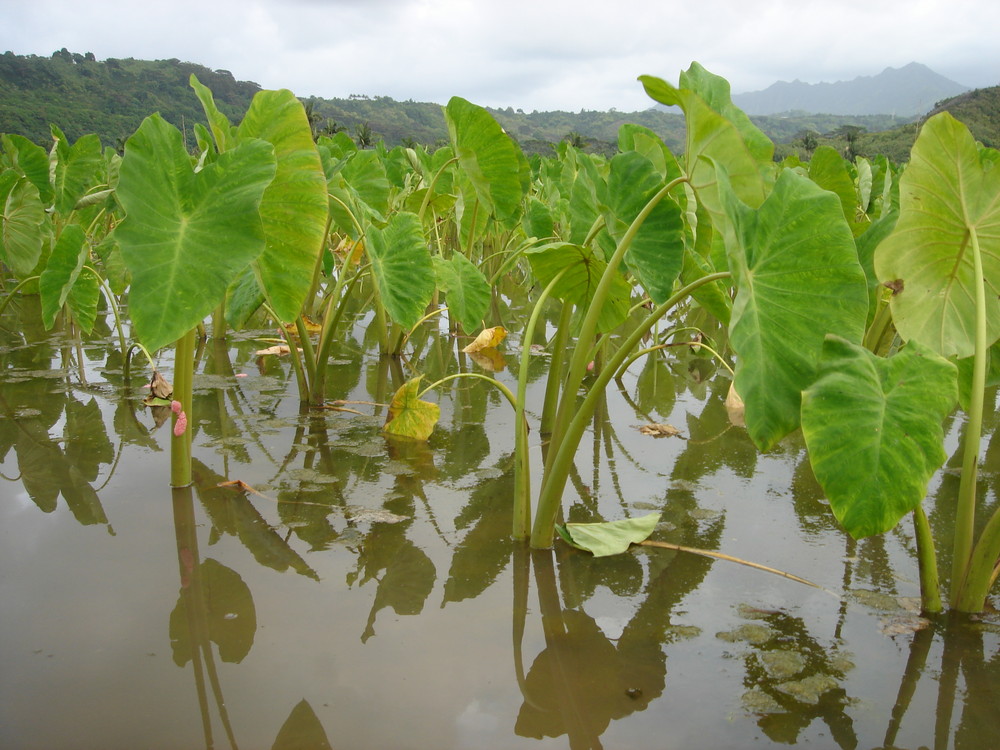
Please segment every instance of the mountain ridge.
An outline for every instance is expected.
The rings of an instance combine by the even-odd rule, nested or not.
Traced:
[[[793,112],[817,113],[852,116],[886,114],[904,118],[922,115],[929,111],[939,102],[966,92],[969,88],[940,75],[921,63],[912,62],[900,68],[887,67],[879,74],[872,76],[859,76],[849,81],[805,83],[797,79],[791,82],[779,81],[763,90],[732,95],[733,102],[749,115],[774,115]]]

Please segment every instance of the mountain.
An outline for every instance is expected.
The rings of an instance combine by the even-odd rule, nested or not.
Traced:
[[[897,69],[889,67],[876,76],[860,76],[852,80],[829,83],[808,84],[798,80],[791,82],[780,81],[761,91],[733,95],[733,102],[750,115],[762,115],[799,112],[853,115],[889,114],[904,118],[924,114],[933,108],[938,101],[966,92],[967,88],[936,73],[924,65],[914,62]]]

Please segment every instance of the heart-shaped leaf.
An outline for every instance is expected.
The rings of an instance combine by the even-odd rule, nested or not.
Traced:
[[[249,140],[220,155],[216,161],[195,172],[179,131],[156,114],[147,118],[126,144],[117,193],[128,217],[115,229],[124,260],[132,275],[130,309],[137,335],[151,351],[170,344],[205,318],[224,297],[227,287],[265,248],[259,210],[261,197],[276,173],[273,146],[260,139]]]
[[[372,272],[375,278],[382,303],[392,319],[408,330],[412,328],[422,316],[435,291],[435,280],[431,257],[424,239],[420,220],[416,214],[401,212],[393,215],[385,229],[372,226],[367,230],[365,248],[372,262]]]
[[[942,421],[953,408],[957,398],[956,367],[913,341],[891,358],[879,358],[867,350],[836,336],[826,337],[817,380],[802,395],[802,428],[814,472],[827,495],[834,513],[846,530],[856,538],[882,533],[894,527],[901,517],[915,508],[926,495],[928,481],[945,460]]]
[[[900,214],[894,232],[876,248],[875,267],[880,282],[892,283],[895,292],[890,301],[894,325],[905,340],[918,340],[943,356],[965,358],[974,354],[976,275],[971,243],[974,232],[978,241],[985,283],[987,346],[1000,339],[1000,164],[1000,154],[990,148],[980,151],[965,125],[944,111],[926,121],[912,149],[910,161],[900,178]]]
[[[766,450],[799,425],[801,391],[812,383],[826,333],[834,333],[859,343],[864,332],[868,306],[866,279],[858,260],[854,240],[836,196],[790,170],[784,170],[760,210],[754,212],[735,198],[720,171],[720,189],[729,219],[726,244],[738,292],[734,301],[731,325],[731,343],[738,356],[734,385],[744,400],[747,429],[758,448]]]
[[[440,409],[438,405],[418,399],[422,375],[408,381],[396,391],[391,401],[383,431],[390,434],[422,440],[429,439],[440,416]]]
[[[257,137],[273,144],[276,161],[276,173],[265,191],[260,206],[266,245],[256,264],[260,285],[275,314],[283,321],[292,321],[301,310],[312,280],[317,259],[325,240],[327,212],[327,185],[321,162],[302,103],[288,90],[257,92],[238,130],[240,142]]]

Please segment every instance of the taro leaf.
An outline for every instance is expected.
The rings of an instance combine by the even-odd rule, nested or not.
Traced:
[[[979,150],[967,127],[945,112],[926,120],[912,149],[910,161],[900,178],[900,216],[893,233],[876,248],[875,267],[881,282],[892,282],[898,290],[890,300],[894,323],[903,340],[917,340],[943,356],[964,358],[975,354],[976,285],[972,234],[978,238],[985,288],[987,346],[1000,339],[1000,169],[995,162],[999,155],[991,149]]]
[[[721,214],[722,208],[717,188],[716,164],[722,166],[726,171],[733,189],[741,200],[752,207],[760,206],[765,196],[765,188],[758,161],[737,126],[716,111],[694,91],[684,88],[675,88],[661,79],[650,76],[639,76],[649,97],[664,104],[680,106],[684,110],[687,127],[685,155],[687,172],[700,199],[713,214]]]
[[[78,224],[68,224],[63,230],[54,247],[39,281],[39,288],[43,326],[48,330],[52,328],[56,316],[66,302],[89,254],[84,230]]]
[[[602,253],[595,252],[592,248],[566,243],[556,243],[528,249],[525,254],[531,265],[534,274],[544,287],[565,268],[569,268],[551,291],[554,296],[584,309],[589,305],[607,265]],[[631,288],[622,275],[616,275],[598,321],[598,329],[602,332],[609,331],[621,324],[627,316],[630,302]]]
[[[637,544],[647,539],[661,518],[659,513],[651,513],[640,517],[609,522],[589,523],[567,523],[556,527],[559,533],[567,543],[577,548],[591,552],[596,557],[609,556],[625,552],[633,544]]]
[[[460,323],[465,331],[472,331],[479,327],[488,310],[491,297],[491,288],[488,281],[478,267],[460,253],[454,253],[448,261],[438,256],[434,256],[434,267],[437,286],[446,293],[449,314]]]
[[[218,645],[220,658],[226,663],[240,663],[250,651],[257,627],[255,607],[250,590],[239,574],[209,557],[195,571],[188,588],[182,591],[177,603],[170,616],[169,631],[174,663],[181,667],[191,660],[194,649],[208,644],[192,643],[192,630],[196,633],[206,633],[208,639]],[[203,596],[204,608],[192,605],[191,596]],[[192,625],[191,620],[200,613],[204,613],[205,622]]]
[[[945,460],[942,423],[955,404],[957,393],[955,366],[913,341],[897,354],[887,359],[875,356],[867,350],[836,336],[827,336],[816,382],[802,394],[802,427],[814,473],[827,494],[833,512],[845,529],[855,538],[879,534],[893,528],[904,515],[918,506],[926,494],[928,481]]]
[[[390,434],[422,440],[428,440],[440,416],[440,407],[436,404],[420,400],[418,397],[422,375],[408,381],[396,391],[390,403],[383,431]]]
[[[115,229],[124,260],[133,277],[129,301],[136,334],[153,351],[173,342],[204,319],[223,298],[230,283],[265,249],[259,209],[260,201],[276,170],[272,145],[260,139],[248,140],[221,155],[195,174],[179,131],[156,114],[147,118],[126,144],[117,195],[128,217]]]
[[[500,125],[485,109],[456,96],[452,98],[444,109],[444,113],[450,136],[460,166],[471,182],[479,199],[505,228],[511,229],[517,224],[522,212],[522,199],[527,187],[528,164],[516,143],[505,133]]]
[[[688,70],[681,73],[679,79],[680,88],[693,90],[715,111],[736,127],[751,154],[760,162],[771,162],[774,154],[774,144],[751,120],[747,115],[732,102],[730,84],[726,79],[710,72],[697,62],[693,62]]]
[[[217,151],[221,153],[229,149],[235,142],[235,129],[224,114],[217,109],[211,90],[199,82],[196,76],[192,73],[189,79],[189,83],[201,103],[207,119],[216,144]]]
[[[72,212],[77,202],[85,193],[88,185],[101,163],[102,151],[100,140],[96,134],[84,135],[70,146],[66,137],[58,127],[51,125],[51,131],[55,144],[54,150],[56,158],[52,173],[52,183],[54,190],[54,205],[57,212],[66,215]]]
[[[384,165],[375,151],[365,150],[354,152],[332,176],[328,176],[328,187],[330,194],[352,208],[354,217],[360,220],[367,218],[382,223],[389,210],[389,197],[392,186],[388,179]],[[340,228],[356,239],[357,229],[354,221],[337,200],[331,198],[329,202],[331,210]]]
[[[3,137],[10,139],[10,143],[16,154],[16,165],[37,189],[43,205],[48,206],[52,204],[54,196],[50,180],[50,164],[48,156],[43,148],[20,135],[11,134]]]
[[[16,181],[7,194],[2,213],[2,240],[0,248],[3,252],[1,257],[13,270],[18,276],[23,277],[30,275],[41,258],[43,238],[42,226],[45,220],[45,212],[36,187],[27,179],[21,178]],[[10,174],[11,170],[4,174]]]
[[[260,212],[266,243],[265,250],[255,261],[263,291],[278,318],[284,321],[292,321],[300,311],[311,283],[317,259],[324,244],[328,209],[327,185],[321,162],[302,103],[288,90],[257,92],[238,130],[240,142],[258,138],[273,144],[276,161],[274,180],[267,186],[260,204]]]
[[[304,698],[294,708],[280,729],[271,750],[330,750],[331,746],[323,726],[308,702]]]
[[[882,290],[882,285],[878,283],[878,278],[874,268],[874,255],[878,246],[894,229],[899,213],[893,208],[883,213],[881,217],[869,225],[865,232],[856,238],[856,243],[859,260],[865,272],[868,286],[869,300],[869,310],[866,327],[870,325],[877,310],[877,302]]]
[[[808,177],[819,186],[836,194],[840,200],[843,213],[855,236],[861,233],[866,225],[857,223],[858,197],[853,179],[848,171],[847,163],[834,147],[824,145],[817,148],[813,154],[809,164]]]
[[[242,329],[250,318],[261,306],[265,301],[254,267],[251,265],[246,267],[243,271],[229,287],[226,293],[224,310],[226,322],[235,329]]]
[[[728,189],[724,174],[720,170],[720,191],[731,223],[726,242],[737,290],[731,321],[731,344],[737,355],[735,387],[746,403],[745,417],[749,435],[760,450],[766,450],[799,425],[801,391],[812,383],[826,333],[835,333],[860,344],[868,310],[865,275],[858,261],[855,243],[836,196],[789,169],[782,172],[771,194],[756,212],[744,206]]]
[[[367,230],[365,247],[371,262],[381,301],[392,319],[406,329],[412,328],[422,316],[435,291],[435,282],[433,266],[418,216],[407,212],[395,213],[384,229],[372,226]]]
[[[555,232],[552,212],[548,205],[534,196],[529,196],[525,213],[522,224],[526,236],[542,239],[552,238]]]

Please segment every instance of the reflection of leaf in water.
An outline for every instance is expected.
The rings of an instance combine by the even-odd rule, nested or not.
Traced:
[[[511,472],[501,473],[500,478],[481,481],[472,492],[470,500],[455,520],[456,527],[462,529],[474,524],[454,550],[447,580],[444,587],[443,604],[477,597],[493,583],[509,563],[513,543],[511,537],[512,509],[509,501],[513,487],[513,476]]]
[[[220,658],[227,663],[240,663],[246,656],[252,647],[257,626],[255,607],[250,590],[239,574],[209,557],[199,567],[198,574],[187,589],[183,589],[170,618],[169,630],[174,662],[181,667],[191,660],[193,647],[188,618],[202,610],[196,605],[193,613],[188,611],[191,596],[201,596],[203,601],[205,622],[201,624],[201,632],[207,633],[208,639],[217,644]]]
[[[192,463],[195,490],[213,524],[213,531],[219,531],[237,536],[258,562],[277,571],[282,572],[290,568],[303,575],[318,581],[320,577],[308,565],[266,521],[243,493],[226,486],[218,486],[227,480],[213,471],[195,458]]]
[[[139,422],[132,407],[129,402],[122,400],[117,405],[113,419],[113,427],[117,436],[127,444],[135,444],[154,451],[161,451],[159,444],[152,437],[149,430]]]
[[[630,689],[639,689],[638,696],[646,697],[640,686],[632,685],[625,677],[629,672],[626,662],[592,619],[582,611],[568,610],[561,613],[561,629],[554,623],[546,623],[546,648],[537,656],[528,672],[525,683],[525,699],[516,718],[515,732],[520,736],[538,739],[569,734],[571,747],[597,747],[595,743],[613,719],[618,719],[644,707],[646,702],[632,699]]]
[[[322,725],[308,701],[303,699],[293,709],[279,731],[271,750],[330,750],[331,746]]]
[[[363,584],[376,577],[384,569],[385,573],[378,582],[378,587],[362,639],[364,643],[375,633],[374,628],[377,613],[386,606],[391,606],[398,615],[419,615],[433,587],[436,576],[434,564],[427,555],[404,536],[405,530],[402,525],[390,525],[378,534],[372,533],[367,536],[359,560],[364,570]]]
[[[114,459],[114,447],[106,433],[102,415],[96,399],[92,398],[86,405],[74,400],[68,400],[66,404],[66,423],[64,429],[66,456],[70,463],[77,468],[85,481],[92,482],[97,478],[100,464],[110,464]]]

